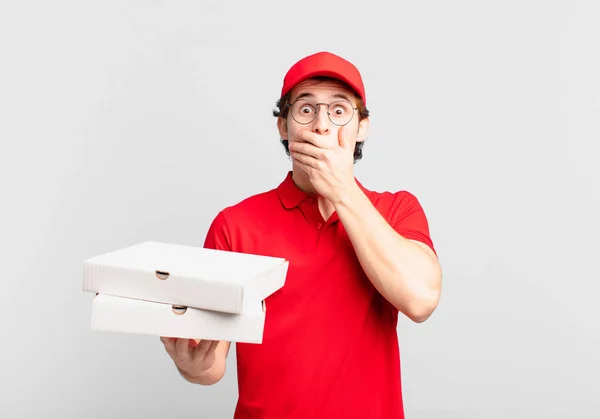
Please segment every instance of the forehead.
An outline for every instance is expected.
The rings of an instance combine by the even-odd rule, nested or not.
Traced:
[[[292,89],[291,94],[292,100],[300,95],[308,94],[313,95],[317,98],[326,98],[339,97],[339,95],[343,95],[349,100],[353,102],[356,100],[356,96],[353,90],[344,83],[336,80],[321,80],[309,79],[300,83]]]

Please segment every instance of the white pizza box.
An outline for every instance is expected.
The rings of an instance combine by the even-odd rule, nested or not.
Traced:
[[[289,262],[283,258],[210,249],[193,246],[148,241],[96,256],[83,261],[83,290],[96,293],[151,301],[237,314],[245,312],[247,307],[255,306],[284,285],[288,269]]]
[[[264,301],[251,305],[244,314],[234,314],[142,300],[101,294],[97,294],[92,298],[91,331],[113,332],[152,335],[179,338],[217,340],[258,344],[262,342],[266,311],[266,306]]]

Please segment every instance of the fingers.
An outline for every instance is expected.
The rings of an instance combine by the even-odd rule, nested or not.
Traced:
[[[302,154],[318,159],[322,156],[324,152],[320,149],[309,143],[305,143],[294,141],[289,145],[290,151],[298,154]]]
[[[175,352],[175,345],[176,339],[169,337],[160,337],[161,342],[164,344],[166,350],[169,354],[169,355],[173,356]]]
[[[317,147],[310,143],[294,141],[289,144],[291,156],[298,162],[306,166],[317,169],[319,167],[320,161],[329,161],[331,150],[325,150]]]
[[[311,168],[316,169],[319,167],[320,161],[317,159],[311,156],[306,155],[301,153],[293,152],[292,156],[297,162],[307,167]]]
[[[197,346],[194,350],[194,357],[200,356],[204,356],[209,355],[214,352],[220,341],[216,340],[200,340],[200,341]]]
[[[210,340],[200,340],[197,346],[194,350],[196,356],[205,354],[212,341]]]
[[[310,144],[315,147],[322,149],[328,149],[332,148],[336,145],[334,141],[330,137],[317,134],[307,130],[304,130],[299,132],[297,136],[298,138],[298,142],[302,142]]]
[[[350,140],[348,136],[348,125],[343,125],[338,131],[338,142],[340,147],[346,150],[352,149]]]
[[[177,355],[177,356],[182,358],[189,354],[190,350],[189,339],[182,338],[178,338],[175,344],[175,351]]]
[[[174,358],[181,360],[193,355],[194,357],[210,355],[215,352],[220,342],[217,340],[199,340],[197,345],[193,339],[162,337],[160,339],[169,355]]]
[[[207,351],[207,353],[214,353],[219,345],[220,341],[215,341],[217,340],[213,341],[212,341],[210,346],[209,347]]]

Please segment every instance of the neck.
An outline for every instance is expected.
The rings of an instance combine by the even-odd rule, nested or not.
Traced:
[[[292,170],[292,178],[297,187],[306,192],[310,194],[317,194],[308,177],[304,171],[294,168]]]

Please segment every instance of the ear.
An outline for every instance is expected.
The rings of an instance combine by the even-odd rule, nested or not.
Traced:
[[[356,142],[361,142],[365,141],[368,135],[370,122],[369,117],[366,118],[359,122],[357,138]]]
[[[280,137],[284,140],[288,140],[287,127],[287,122],[284,118],[280,117],[278,117],[277,121],[277,125]]]

